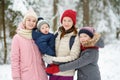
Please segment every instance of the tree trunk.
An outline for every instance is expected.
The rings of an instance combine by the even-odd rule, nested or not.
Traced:
[[[89,26],[89,0],[83,0],[83,26]]]
[[[120,28],[117,28],[116,35],[116,39],[119,39],[120,29]]]
[[[2,8],[2,21],[3,29],[3,33],[4,37],[3,35],[4,39],[4,64],[6,64],[7,60],[7,49],[6,38],[6,34],[5,25],[5,21],[4,17],[5,15],[5,11],[4,7],[5,3],[4,0],[2,0],[2,4],[0,5],[2,5],[1,10]]]
[[[54,8],[53,11],[53,17],[54,15],[53,24],[53,31],[55,32],[57,29],[57,15],[56,17],[57,11],[57,5],[56,5],[58,2],[58,0],[54,0],[53,7]]]

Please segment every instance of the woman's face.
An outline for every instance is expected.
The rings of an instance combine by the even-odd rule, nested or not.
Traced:
[[[63,26],[65,30],[69,30],[73,25],[73,22],[71,18],[69,17],[64,17],[62,21],[62,26]]]
[[[31,16],[28,16],[30,17],[26,18],[25,24],[25,28],[29,30],[32,30],[36,25],[36,18],[35,18]]]
[[[79,37],[80,41],[80,43],[85,42],[83,41],[87,41],[91,39],[87,34],[83,33],[81,33]]]

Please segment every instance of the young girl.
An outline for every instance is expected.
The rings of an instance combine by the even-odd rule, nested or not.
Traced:
[[[76,60],[72,61],[69,63],[63,64],[59,66],[55,65],[57,66],[53,66],[46,69],[47,73],[55,73],[60,71],[64,71],[76,69],[78,70],[77,76],[77,80],[101,80],[99,68],[97,62],[98,64],[99,53],[98,55],[99,51],[99,47],[102,47],[100,48],[104,47],[104,43],[102,39],[100,38],[100,34],[94,32],[96,31],[91,27],[84,27],[82,28],[81,28],[78,34],[79,34],[80,44],[81,42],[81,47],[80,58],[79,58]]]
[[[76,20],[76,12],[70,9],[68,10],[67,10],[62,14],[61,21],[62,26],[59,28],[57,34],[58,32],[58,34],[55,40],[56,44],[55,42],[56,54],[57,57],[54,57],[46,55],[42,58],[46,61],[49,61],[49,63],[58,62],[68,62],[74,60],[79,57],[80,47],[79,48],[80,44],[79,39],[76,27],[75,28]],[[71,70],[67,71],[61,72],[51,75],[53,76],[50,76],[49,80],[73,80],[73,77],[75,73],[75,70]],[[71,50],[69,46],[70,44],[70,39],[72,36],[76,36],[73,44],[71,48]]]
[[[35,12],[32,9],[28,11],[24,17],[23,22],[21,22],[17,30],[17,34],[13,37],[11,49],[11,58],[12,72],[12,76],[13,80],[48,80],[47,77],[46,73],[44,69],[44,65],[42,61],[41,54],[39,51],[38,47],[37,47],[32,38],[32,30],[36,25],[37,20],[37,16]]]

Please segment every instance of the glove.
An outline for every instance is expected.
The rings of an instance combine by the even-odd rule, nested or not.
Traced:
[[[55,65],[51,65],[51,66],[46,68],[45,71],[46,69],[46,73],[51,74],[53,74],[59,72],[60,70],[59,71],[59,66],[54,64]]]
[[[51,67],[52,66],[56,64],[48,64],[47,67]],[[47,73],[48,76],[51,76],[52,74]]]
[[[42,57],[44,61],[48,64],[52,64],[53,62],[53,58],[55,58],[51,56],[44,54],[46,55],[42,55],[44,56]]]

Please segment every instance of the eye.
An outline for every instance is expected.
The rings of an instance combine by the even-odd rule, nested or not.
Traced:
[[[63,21],[66,22],[65,18]]]
[[[70,20],[68,20],[68,22],[73,22]]]
[[[40,28],[43,29],[44,29],[44,27]]]
[[[49,28],[47,25],[46,28]]]
[[[31,21],[34,22],[36,22],[36,20]]]
[[[30,21],[30,19],[26,19],[26,21]]]

